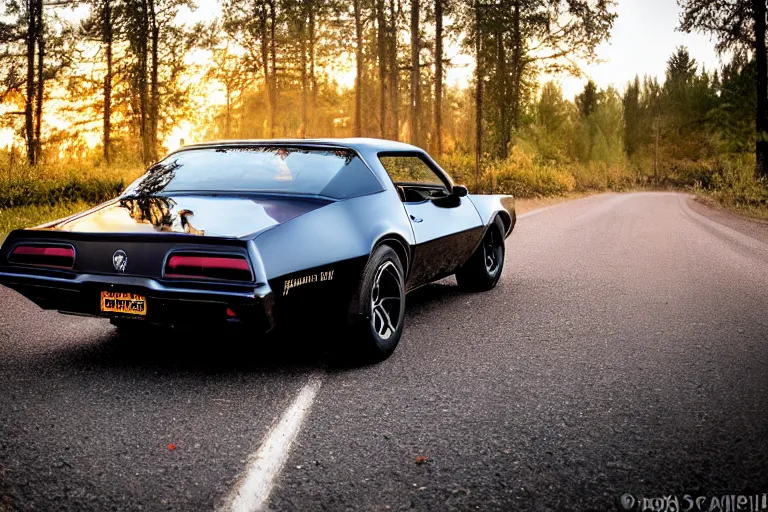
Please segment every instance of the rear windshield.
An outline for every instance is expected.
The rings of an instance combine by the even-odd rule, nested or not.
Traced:
[[[341,199],[381,191],[382,187],[370,170],[350,149],[322,149],[291,147],[254,146],[246,147],[204,148],[187,150],[171,155],[152,167],[141,177],[128,187],[123,195],[152,195],[182,192],[271,192],[322,196]]]

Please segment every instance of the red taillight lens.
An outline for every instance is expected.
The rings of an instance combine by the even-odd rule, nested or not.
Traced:
[[[177,278],[193,278],[247,281],[253,280],[249,264],[243,256],[224,256],[189,254],[173,254],[168,259],[165,270],[166,277]]]
[[[75,252],[73,246],[63,245],[29,244],[21,244],[14,247],[8,258],[9,263],[64,268],[72,268],[74,264]]]

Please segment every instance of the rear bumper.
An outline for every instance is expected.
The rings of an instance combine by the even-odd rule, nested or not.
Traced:
[[[137,276],[89,274],[79,274],[70,272],[44,271],[26,272],[26,269],[0,268],[0,283],[19,292],[42,308],[56,310],[67,313],[110,318],[135,318],[154,323],[190,326],[235,321],[252,326],[257,330],[266,332],[274,328],[274,295],[268,284],[237,285],[213,283],[165,281]],[[142,317],[100,312],[101,291],[132,292],[146,297],[146,316]],[[236,318],[227,318],[227,308],[235,312]]]

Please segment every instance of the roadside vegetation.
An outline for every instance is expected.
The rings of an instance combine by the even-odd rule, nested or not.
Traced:
[[[80,201],[62,203],[57,205],[34,205],[9,208],[0,208],[0,243],[8,233],[16,229],[32,227],[57,219],[62,218],[87,209],[91,204]]]

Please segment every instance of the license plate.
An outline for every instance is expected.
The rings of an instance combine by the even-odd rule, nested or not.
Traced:
[[[100,307],[102,312],[117,313],[121,314],[138,315],[142,316],[146,315],[146,297],[132,293],[101,291],[101,303]]]

